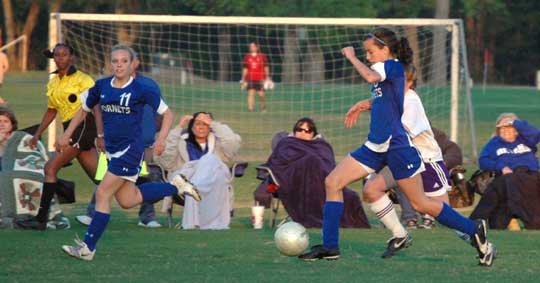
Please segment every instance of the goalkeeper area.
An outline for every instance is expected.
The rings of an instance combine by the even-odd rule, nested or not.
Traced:
[[[473,112],[470,97],[470,83],[466,61],[463,29],[461,20],[401,19],[341,19],[166,16],[70,14],[50,14],[50,47],[59,42],[65,42],[73,46],[77,54],[77,66],[97,79],[109,74],[109,50],[116,43],[130,44],[137,52],[142,62],[140,71],[156,80],[160,85],[165,100],[178,116],[204,111],[211,112],[215,118],[228,124],[242,137],[243,143],[238,159],[250,161],[259,160],[270,154],[270,141],[273,133],[285,130],[290,132],[294,122],[304,116],[312,117],[316,122],[319,130],[332,145],[337,157],[341,158],[365,141],[369,123],[369,113],[362,115],[358,125],[352,129],[346,129],[343,123],[344,115],[355,102],[370,97],[370,85],[363,81],[341,53],[342,47],[354,45],[358,58],[366,61],[362,43],[367,33],[378,27],[388,27],[409,40],[414,53],[413,63],[417,66],[419,79],[417,91],[422,98],[428,116],[434,126],[445,131],[452,139],[459,142],[468,158],[474,159],[477,154]],[[270,73],[276,87],[266,92],[268,113],[249,112],[247,104],[247,92],[240,89],[243,56],[247,53],[249,42],[256,42],[269,61]],[[53,132],[49,144],[55,139]]]

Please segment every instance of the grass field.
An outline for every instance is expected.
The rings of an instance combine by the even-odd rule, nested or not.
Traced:
[[[76,261],[64,255],[60,250],[60,245],[70,243],[76,234],[83,235],[85,228],[74,222],[73,217],[83,212],[93,187],[85,177],[79,166],[75,164],[61,172],[61,176],[77,182],[77,204],[62,206],[72,221],[72,230],[39,232],[0,230],[0,282],[177,282],[181,281],[202,282],[328,282],[332,281],[351,282],[537,282],[540,275],[538,260],[540,256],[540,231],[525,231],[516,233],[504,231],[490,231],[490,237],[499,248],[499,258],[491,269],[478,267],[474,249],[457,240],[452,232],[439,226],[431,231],[413,231],[414,245],[389,261],[379,258],[389,234],[368,211],[374,230],[341,230],[342,259],[336,262],[303,263],[294,258],[281,256],[273,246],[273,230],[266,228],[260,231],[251,230],[249,212],[253,190],[257,184],[253,167],[248,169],[246,176],[235,181],[237,214],[229,231],[182,231],[171,229],[146,230],[137,227],[136,208],[129,211],[120,210],[115,204],[110,225],[99,244],[95,260],[91,262]],[[537,110],[540,103],[540,93],[530,88],[493,87],[484,95],[476,88],[473,95],[479,146],[488,139],[493,129],[494,120],[500,112],[512,111],[536,125],[540,125],[540,117]],[[7,75],[1,95],[8,100],[17,113],[22,128],[39,121],[45,109],[44,84],[47,74],[41,73]],[[309,232],[313,243],[321,242],[320,230],[314,229]],[[159,212],[160,222],[165,223],[164,215]],[[463,214],[468,214],[470,209],[462,209]],[[360,186],[355,184],[354,189],[360,192]],[[175,212],[178,221],[180,209]]]

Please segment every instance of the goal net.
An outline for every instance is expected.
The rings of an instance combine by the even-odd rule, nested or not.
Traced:
[[[97,79],[109,74],[109,50],[114,44],[121,43],[133,46],[142,62],[140,72],[155,79],[160,85],[164,98],[178,117],[200,111],[212,112],[214,118],[230,125],[243,139],[239,159],[263,161],[269,156],[272,134],[281,131],[291,131],[296,120],[307,115],[314,119],[321,134],[331,143],[338,158],[344,156],[366,140],[370,113],[364,113],[355,128],[347,129],[343,123],[345,113],[354,102],[370,97],[370,87],[339,52],[343,46],[354,45],[359,58],[365,61],[362,42],[368,32],[378,27],[387,27],[408,39],[414,51],[414,61],[419,73],[418,92],[434,127],[441,129],[461,145],[466,156],[473,159],[476,154],[474,128],[468,83],[468,73],[462,24],[459,20],[404,19],[353,19],[217,17],[70,14],[51,14],[51,32],[50,45],[60,41],[71,44],[76,51],[78,67]],[[243,60],[251,41],[259,44],[261,52],[268,57],[270,72],[276,87],[266,92],[267,113],[260,113],[256,97],[256,112],[249,112],[247,102],[247,92],[240,89]]]

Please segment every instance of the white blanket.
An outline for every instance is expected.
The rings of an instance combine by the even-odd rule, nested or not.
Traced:
[[[171,178],[179,174],[186,176],[198,189],[203,199],[199,203],[189,196],[186,196],[182,221],[182,229],[199,229],[203,230],[207,229],[214,230],[229,229],[231,205],[231,186],[232,176],[228,167],[214,154],[208,152],[200,160],[187,162],[181,169],[174,172],[169,176]]]

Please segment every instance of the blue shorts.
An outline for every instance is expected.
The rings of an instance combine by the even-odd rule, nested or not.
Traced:
[[[379,172],[384,166],[388,166],[395,180],[405,179],[413,176],[423,171],[424,171],[424,166],[419,154],[415,147],[406,147],[391,149],[389,151],[380,153],[371,150],[365,145],[363,145],[351,153],[350,156],[362,164],[365,169],[370,173]]]
[[[107,153],[108,165],[108,171],[129,181],[136,182],[141,169],[141,163],[144,157],[144,149],[140,149],[130,144],[127,148],[121,151],[113,153]]]

